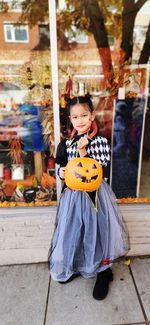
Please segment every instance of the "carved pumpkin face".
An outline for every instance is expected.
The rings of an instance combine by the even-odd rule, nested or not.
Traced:
[[[65,182],[68,187],[74,190],[79,190],[88,191],[90,192],[95,190],[99,187],[102,180],[102,166],[95,160],[96,159],[83,157],[84,158],[74,158],[69,161],[66,167],[65,172]]]

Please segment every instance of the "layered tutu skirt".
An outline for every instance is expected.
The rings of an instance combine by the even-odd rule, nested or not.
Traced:
[[[114,194],[108,185],[103,181],[96,194],[95,206],[88,193],[81,191],[73,191],[67,188],[62,193],[56,218],[56,224],[49,254],[49,262],[51,275],[54,281],[65,281],[69,279],[72,274],[79,273],[86,278],[92,277],[106,268],[118,258],[125,255],[129,249],[128,233],[117,205]]]

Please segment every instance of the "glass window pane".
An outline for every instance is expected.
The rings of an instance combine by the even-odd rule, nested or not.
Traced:
[[[19,27],[15,28],[15,40],[18,41],[26,41],[27,39],[27,33],[26,29],[22,28],[17,28]]]
[[[129,9],[126,2],[121,3],[115,2],[110,5],[109,1],[105,1],[105,11],[99,0],[93,3],[91,1],[73,2],[73,7],[69,6],[71,2],[65,1],[58,1],[57,13],[59,73],[60,113],[61,134],[62,138],[69,137],[71,133],[71,129],[67,130],[68,125],[67,114],[67,105],[65,101],[65,95],[70,96],[77,96],[86,94],[87,92],[91,94],[93,99],[98,125],[98,131],[101,136],[106,137],[111,147],[112,157],[112,163],[107,173],[107,181],[111,186],[118,197],[130,197],[145,196],[148,186],[144,182],[145,192],[143,189],[143,182],[145,179],[141,173],[141,163],[145,156],[149,157],[149,153],[146,149],[142,158],[143,142],[143,134],[144,136],[144,150],[147,143],[147,133],[148,135],[147,122],[145,133],[144,118],[147,107],[148,81],[149,48],[150,30],[149,23],[150,13],[146,4],[140,8],[136,15],[136,19],[132,15],[136,5],[134,2]],[[117,123],[122,126],[120,121],[122,116],[117,114],[118,104],[115,107],[116,100],[123,100],[126,104],[125,114],[123,121],[126,126],[130,121],[130,124],[126,130],[117,129]],[[132,179],[127,172],[121,174],[118,168],[119,164],[125,164],[129,167],[131,173]],[[145,173],[148,175],[148,169],[150,165],[147,161],[142,167],[142,173],[146,165]],[[123,151],[117,156],[120,145]],[[141,176],[141,191],[139,191],[140,181]],[[124,180],[128,175],[128,183]],[[127,11],[129,15],[122,15]],[[129,112],[133,115],[129,119]],[[111,176],[114,178],[111,185]],[[148,114],[146,114],[146,123],[148,118]],[[117,169],[118,175],[114,174]],[[65,32],[62,31],[62,25]],[[117,115],[117,119],[113,118]]]
[[[5,34],[5,40],[0,45],[0,53],[4,53],[0,58],[0,206],[3,206],[3,200],[6,206],[26,206],[30,205],[37,206],[56,204],[56,181],[54,155],[54,132],[51,75],[50,50],[49,41],[47,41],[46,50],[43,42],[41,45],[40,40],[39,26],[38,22],[32,29],[27,24],[17,25],[17,18],[13,24],[15,14],[13,9],[13,13],[9,12],[9,16],[11,23],[5,23],[8,13],[7,13],[2,22]],[[48,21],[43,24],[42,33],[49,40],[49,34]],[[28,40],[28,29],[31,39],[24,45],[22,43]],[[10,43],[6,44],[9,39]],[[38,46],[40,44],[40,50]]]
[[[7,26],[6,29],[6,33],[7,37],[6,35],[7,39],[8,40],[12,40],[12,30],[11,26]]]

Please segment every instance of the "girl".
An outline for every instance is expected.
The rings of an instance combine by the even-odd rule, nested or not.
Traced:
[[[129,249],[127,232],[123,223],[122,218],[118,210],[114,195],[110,188],[103,180],[98,190],[91,192],[72,190],[66,187],[62,190],[56,221],[56,225],[49,255],[50,268],[52,279],[62,283],[66,283],[71,281],[77,276],[81,275],[85,278],[97,277],[93,292],[93,297],[98,300],[104,299],[108,292],[109,286],[109,282],[113,280],[113,275],[110,267],[112,262],[117,258],[126,254]],[[76,156],[85,157],[91,157],[95,159],[105,168],[110,160],[110,150],[106,138],[97,135],[97,129],[95,121],[95,114],[93,110],[93,104],[89,95],[75,97],[69,101],[69,116],[73,129],[70,139],[61,141],[57,148],[56,163],[60,164],[59,174],[60,178],[64,180],[65,174],[65,167],[68,161]]]

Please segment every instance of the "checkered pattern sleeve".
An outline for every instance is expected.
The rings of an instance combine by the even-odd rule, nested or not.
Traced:
[[[107,166],[110,161],[110,147],[109,147],[107,139],[103,137],[99,136],[98,136],[93,139],[88,147],[87,152],[87,154],[98,161],[99,161],[102,166]]]

